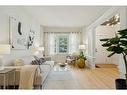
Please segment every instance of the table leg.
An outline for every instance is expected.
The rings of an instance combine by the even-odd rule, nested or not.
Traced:
[[[16,80],[15,79],[15,69],[13,73],[14,73],[14,90],[16,88],[15,85]]]
[[[4,82],[3,89],[6,89],[6,74],[4,74]]]

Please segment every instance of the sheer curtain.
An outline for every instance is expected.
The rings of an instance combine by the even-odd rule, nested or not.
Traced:
[[[80,43],[80,32],[71,32],[69,36],[69,54],[73,54],[72,53],[77,51],[78,49],[78,47]]]
[[[44,35],[44,41],[45,51],[45,55],[54,55],[58,52],[55,52],[55,49],[59,47],[54,47],[58,45],[54,45],[57,44],[55,41],[57,35],[65,35],[65,34],[69,36],[69,40],[68,44],[69,43],[68,45],[69,49],[68,47],[69,51],[68,49],[69,53],[69,54],[73,54],[72,53],[77,51],[78,49],[78,47],[80,43],[81,38],[80,40],[81,36],[80,38],[81,33],[79,32],[65,32],[67,33],[61,32],[62,33],[58,32],[59,33],[55,32],[45,32]]]
[[[45,32],[44,35],[44,41],[45,51],[45,55],[54,55],[55,53],[55,40],[54,33],[52,32]]]
[[[48,39],[49,43],[48,41],[49,45],[49,53],[50,55],[54,55],[55,53],[55,38],[54,33],[50,33],[49,36],[49,41]]]

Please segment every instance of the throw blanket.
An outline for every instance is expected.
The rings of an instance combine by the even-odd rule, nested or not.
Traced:
[[[38,65],[24,65],[21,69],[20,74],[20,78],[19,89],[33,89],[34,76],[36,71],[38,67]]]

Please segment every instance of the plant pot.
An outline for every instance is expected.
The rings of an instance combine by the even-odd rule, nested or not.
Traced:
[[[124,79],[117,79],[115,80],[116,88],[117,89],[127,89],[126,80]]]
[[[79,58],[81,59],[78,59],[77,64],[79,68],[84,68],[85,66],[85,60],[83,58]]]

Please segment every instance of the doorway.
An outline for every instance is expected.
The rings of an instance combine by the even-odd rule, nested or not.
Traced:
[[[118,65],[119,59],[118,61],[119,57],[118,59],[119,56],[118,55],[114,55],[111,57],[106,57],[111,53],[107,51],[106,48],[105,49],[102,45],[103,42],[100,41],[100,39],[109,38],[114,37],[116,33],[120,28],[120,18],[119,14],[117,14],[112,17],[113,18],[108,19],[100,25],[96,27],[95,32],[97,33],[95,33],[96,35],[95,40],[96,38],[95,47],[96,45],[95,52],[96,50],[95,55],[96,59],[95,60],[95,65],[102,64],[113,64]]]

